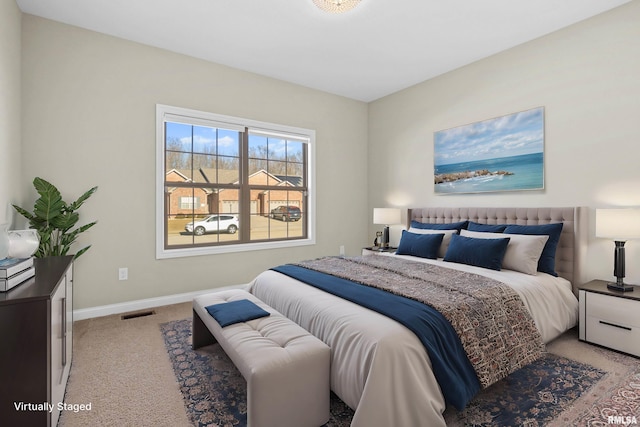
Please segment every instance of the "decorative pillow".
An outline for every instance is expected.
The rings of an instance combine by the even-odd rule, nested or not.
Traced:
[[[208,313],[223,327],[238,323],[245,322],[263,317],[269,316],[271,314],[264,310],[251,301],[246,299],[239,300],[216,304],[205,307]]]
[[[549,236],[545,235],[529,235],[515,234],[491,233],[462,230],[460,236],[488,239],[494,239],[498,238],[509,237],[510,239],[502,264],[503,268],[516,271],[535,276],[537,272],[538,262]]]
[[[444,258],[444,261],[466,264],[494,270],[500,270],[510,238],[490,239],[484,239],[465,237],[456,234],[452,236],[451,242]]]
[[[559,242],[560,236],[562,231],[563,223],[553,223],[555,224],[533,225],[508,225],[504,232],[512,234],[537,235],[548,235],[549,237],[545,245],[538,263],[538,271],[547,273],[557,277],[558,275],[555,269],[555,259],[557,246]]]
[[[415,234],[444,234],[443,240],[438,251],[438,258],[443,258],[446,252],[451,240],[451,236],[458,233],[458,230],[454,229],[450,230],[443,230],[425,229],[415,228],[411,227],[408,231]]]
[[[400,255],[411,255],[424,258],[436,259],[445,233],[431,234],[418,234],[403,230],[400,242],[395,254]]]
[[[507,224],[494,225],[477,223],[472,221],[469,221],[466,229],[472,231],[484,232],[501,233],[504,231],[507,226]]]
[[[425,222],[411,221],[411,228],[419,228],[427,230],[457,230],[459,231],[467,227],[467,221],[453,222],[446,224],[436,224]]]

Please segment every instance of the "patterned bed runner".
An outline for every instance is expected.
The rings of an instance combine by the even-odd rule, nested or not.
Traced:
[[[390,256],[369,256],[349,258],[329,257],[297,263],[302,267],[339,277],[421,302],[435,308],[451,323],[457,333],[483,389],[541,357],[545,349],[542,338],[530,314],[515,291],[504,283],[479,275],[425,263],[411,261]]]

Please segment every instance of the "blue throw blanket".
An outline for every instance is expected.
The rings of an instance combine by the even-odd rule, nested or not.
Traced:
[[[400,323],[415,333],[427,350],[432,364],[434,374],[439,384],[446,402],[461,411],[480,389],[480,383],[455,331],[447,319],[435,309],[417,301],[331,275],[293,265],[282,265],[271,269],[382,314]]]

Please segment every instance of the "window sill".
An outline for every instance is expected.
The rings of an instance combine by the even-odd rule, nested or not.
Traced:
[[[190,248],[172,249],[156,248],[156,259],[165,259],[185,257],[220,254],[227,253],[235,253],[271,249],[280,249],[294,247],[314,245],[316,240],[309,238],[307,239],[291,240],[287,241],[267,242],[252,243],[218,246],[198,247]]]

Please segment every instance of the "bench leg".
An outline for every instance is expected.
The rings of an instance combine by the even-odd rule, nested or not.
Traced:
[[[193,309],[192,334],[192,347],[194,350],[218,342],[201,319],[197,312]]]

